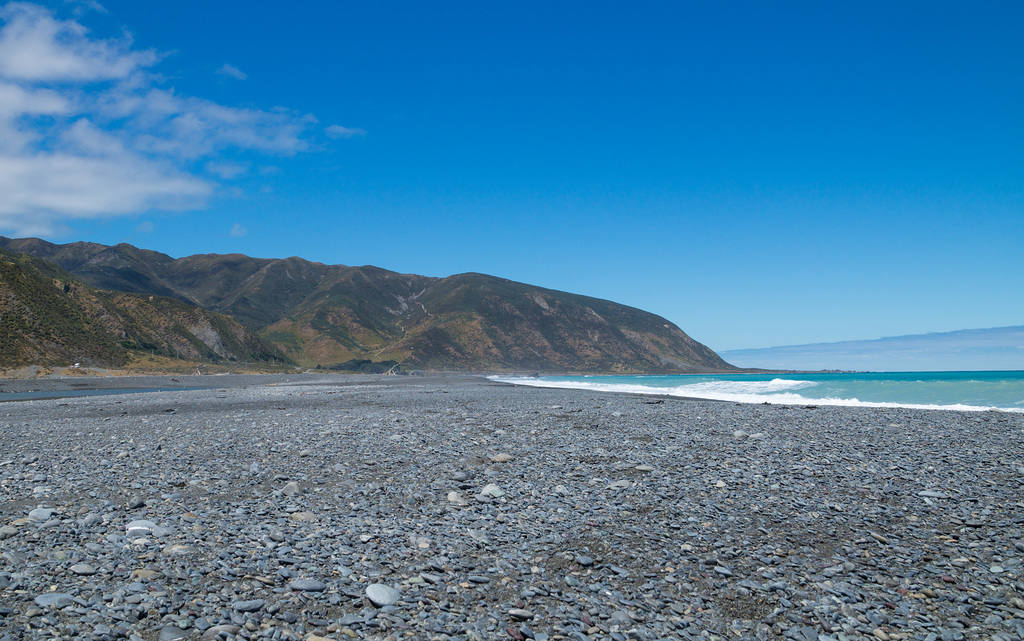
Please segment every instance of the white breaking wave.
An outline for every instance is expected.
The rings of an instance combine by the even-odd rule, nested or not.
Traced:
[[[696,391],[700,395],[704,394],[727,395],[730,397],[720,400],[733,400],[732,396],[743,396],[772,394],[773,398],[781,393],[818,386],[816,382],[800,380],[788,380],[776,378],[769,381],[736,381],[720,380],[696,383],[679,386],[673,389]]]
[[[558,381],[527,377],[488,376],[490,380],[518,385],[547,388],[576,389],[595,391],[683,397],[751,404],[809,405],[894,408],[960,411],[1000,411],[1024,413],[1024,410],[956,404],[947,405],[860,401],[856,398],[807,398],[794,391],[818,386],[814,381],[775,379],[768,381],[709,381],[669,387],[663,387],[635,384],[593,382],[589,380]]]

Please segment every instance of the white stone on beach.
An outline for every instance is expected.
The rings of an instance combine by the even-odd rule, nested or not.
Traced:
[[[490,497],[495,498],[499,498],[504,497],[505,493],[498,485],[494,484],[487,484],[481,491],[481,495]]]
[[[374,606],[379,607],[394,605],[398,602],[401,596],[400,591],[384,584],[376,583],[368,586],[365,590],[365,594]]]
[[[470,503],[458,492],[454,491],[450,491],[447,495],[447,500],[452,504],[458,506],[465,506]]]
[[[154,522],[147,520],[137,520],[130,522],[125,526],[126,534],[127,538],[136,538],[149,535],[158,526]]]

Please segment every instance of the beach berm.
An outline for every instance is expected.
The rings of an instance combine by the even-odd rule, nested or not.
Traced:
[[[187,386],[195,389],[0,403],[0,639],[336,639],[625,639],[1008,640],[1024,638],[1024,446],[1024,415],[1014,413],[755,405],[572,390],[517,387],[474,377],[307,376],[197,377],[206,381],[123,380],[124,389]]]

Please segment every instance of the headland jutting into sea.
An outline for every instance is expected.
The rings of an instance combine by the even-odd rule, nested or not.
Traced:
[[[897,640],[1018,639],[1023,636],[1024,414],[739,404],[589,391],[519,387],[468,377],[298,376],[215,378],[217,388],[0,403],[0,639],[218,639],[702,639]],[[126,388],[170,385],[129,379]]]

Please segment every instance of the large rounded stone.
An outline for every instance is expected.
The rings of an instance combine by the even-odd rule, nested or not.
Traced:
[[[232,609],[238,612],[256,612],[263,608],[265,603],[263,599],[255,599],[253,600],[237,601],[231,604]]]
[[[88,564],[84,563],[78,563],[70,567],[70,571],[75,574],[81,576],[90,576],[96,574],[97,570],[92,566]]]
[[[384,584],[375,583],[368,586],[365,591],[367,597],[375,607],[380,607],[394,605],[398,602],[401,596],[401,591]]]
[[[66,593],[55,593],[45,593],[38,596],[34,599],[35,604],[42,608],[50,605],[54,605],[59,608],[67,607],[73,604],[73,600],[71,595]]]

